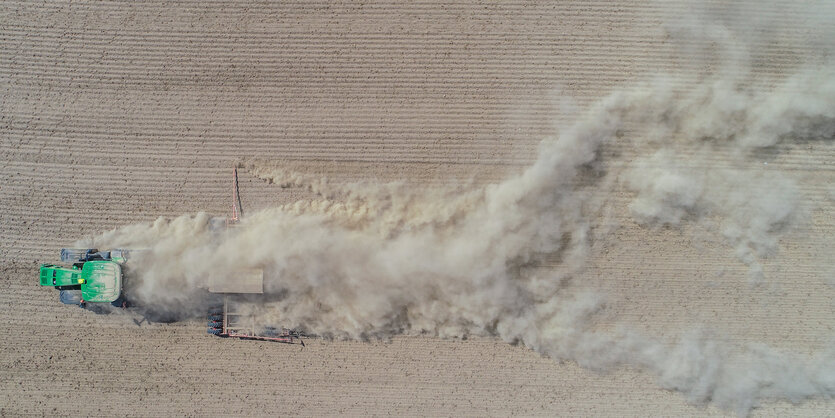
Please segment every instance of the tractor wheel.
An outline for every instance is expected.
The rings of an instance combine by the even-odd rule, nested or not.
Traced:
[[[217,335],[221,334],[222,330],[220,329],[212,328],[208,328],[207,331],[207,333],[213,335]]]
[[[223,319],[223,315],[221,314],[210,314],[207,318],[211,321],[219,321]]]
[[[73,249],[65,248],[61,249],[60,258],[62,262],[69,262],[78,261],[84,258],[91,253],[95,253],[99,250],[95,249]]]
[[[223,322],[221,321],[209,321],[207,325],[210,327],[215,328],[222,328],[223,326]]]

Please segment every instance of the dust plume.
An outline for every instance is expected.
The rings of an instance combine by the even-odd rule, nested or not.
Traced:
[[[493,336],[526,346],[553,359],[574,361],[582,366],[603,371],[630,365],[655,374],[661,387],[682,392],[693,403],[711,403],[744,414],[765,400],[797,401],[835,396],[835,354],[832,350],[805,357],[760,344],[737,346],[706,330],[687,331],[672,341],[638,333],[625,324],[613,330],[597,326],[595,316],[605,305],[605,294],[573,283],[591,255],[589,246],[602,233],[592,228],[593,201],[582,191],[621,183],[635,194],[629,206],[636,222],[654,229],[687,223],[712,224],[758,281],[767,280],[760,259],[777,255],[780,235],[803,217],[795,178],[768,169],[768,163],[788,141],[832,141],[835,130],[835,74],[830,61],[811,63],[767,85],[753,82],[749,70],[758,53],[741,47],[747,34],[764,35],[758,31],[738,32],[733,24],[721,22],[707,33],[720,36],[729,54],[719,54],[728,67],[694,81],[659,77],[612,94],[594,104],[580,120],[541,142],[537,159],[524,172],[487,187],[424,190],[405,183],[338,185],[254,159],[242,166],[259,177],[285,187],[306,187],[318,197],[249,214],[237,228],[217,237],[209,231],[210,217],[204,213],[120,228],[95,239],[97,247],[150,247],[141,271],[131,272],[130,296],[145,303],[199,312],[199,293],[209,276],[233,277],[241,267],[260,267],[266,270],[265,292],[273,297],[258,310],[278,323],[327,337],[360,339],[423,334],[445,337]],[[621,172],[608,173],[593,169],[606,145],[628,140],[641,154]]]
[[[765,277],[759,259],[774,255],[778,250],[778,235],[796,220],[799,210],[799,197],[795,181],[780,171],[771,169],[767,164],[779,155],[778,144],[787,139],[795,141],[831,141],[835,135],[835,71],[831,65],[802,71],[771,90],[754,90],[726,79],[710,80],[686,95],[659,94],[654,104],[664,109],[651,121],[652,127],[641,147],[649,151],[635,162],[625,177],[627,184],[638,195],[629,207],[638,221],[648,225],[679,224],[684,219],[718,218],[720,232],[733,246],[739,258],[749,266],[751,279],[760,283]]]

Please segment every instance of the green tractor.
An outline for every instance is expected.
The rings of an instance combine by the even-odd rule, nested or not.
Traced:
[[[43,264],[40,268],[40,285],[54,287],[60,291],[60,299],[63,304],[76,304],[82,307],[86,307],[88,303],[101,304],[111,304],[117,307],[127,307],[128,303],[122,292],[122,266],[127,260],[130,252],[126,250],[99,251],[95,249],[61,249],[61,262],[72,263],[72,267],[67,267],[50,264]]]

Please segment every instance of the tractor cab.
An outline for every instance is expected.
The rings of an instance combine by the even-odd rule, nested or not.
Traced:
[[[81,284],[82,299],[87,302],[93,302],[110,303],[119,299],[121,292],[121,266],[114,261],[89,261],[84,263],[82,270],[82,278],[85,282]]]

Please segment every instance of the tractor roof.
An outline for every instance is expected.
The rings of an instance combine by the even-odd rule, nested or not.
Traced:
[[[86,281],[81,287],[83,299],[88,302],[113,302],[119,298],[121,291],[121,268],[118,263],[111,261],[89,261],[84,263],[82,270],[82,278]]]

